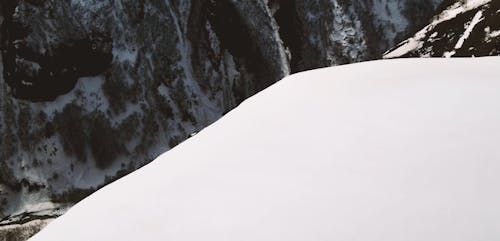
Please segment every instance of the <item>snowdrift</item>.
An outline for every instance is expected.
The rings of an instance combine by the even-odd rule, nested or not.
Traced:
[[[292,75],[248,100],[211,126],[143,168],[91,195],[34,237],[32,241],[165,240],[250,240],[384,240],[419,240],[423,241],[462,240],[496,240],[500,235],[500,81],[498,69],[500,57],[476,59],[415,59],[379,61],[324,69]]]

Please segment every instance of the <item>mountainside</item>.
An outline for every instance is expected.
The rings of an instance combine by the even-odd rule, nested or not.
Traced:
[[[216,120],[249,96],[294,72],[315,68],[379,58],[385,50],[406,38],[427,24],[440,0],[352,0],[263,0],[247,1],[225,0],[182,1],[176,0],[64,0],[58,1],[22,0],[0,0],[1,46],[0,90],[0,225],[25,222],[37,218],[46,218],[60,215],[68,204],[74,203],[103,185],[138,168]]]
[[[447,240],[466,241],[475,240],[494,241],[500,237],[500,191],[500,161],[500,127],[500,80],[496,71],[490,71],[500,65],[500,57],[460,59],[413,59],[378,61],[317,70],[290,76],[246,101],[215,123],[146,166],[98,191],[76,205],[64,215],[54,221],[31,240],[40,241],[173,240],[177,241],[204,240],[252,240],[343,240],[388,241],[414,240],[437,241]]]
[[[401,43],[395,48],[384,55],[385,58],[408,57],[454,57],[487,56],[500,55],[500,1],[496,0],[469,0],[465,1],[459,1],[450,5],[440,14],[436,16],[430,24],[417,33],[411,38]]]

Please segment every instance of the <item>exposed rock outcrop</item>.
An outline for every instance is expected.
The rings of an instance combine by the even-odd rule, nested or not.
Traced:
[[[456,57],[487,56],[500,55],[500,1],[484,0],[468,0],[448,3],[443,6],[444,10],[434,18],[432,22],[420,31],[414,36],[403,42],[389,52],[385,54],[384,58],[407,57]]]

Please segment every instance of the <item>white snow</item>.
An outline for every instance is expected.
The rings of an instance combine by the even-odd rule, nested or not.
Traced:
[[[425,32],[420,31],[421,34],[407,40],[403,43],[399,45],[399,47],[395,49],[390,52],[384,54],[383,58],[389,59],[394,58],[396,58],[404,55],[414,50],[422,47],[423,46],[423,42],[422,40],[425,36]]]
[[[489,36],[490,38],[494,38],[500,36],[500,30],[495,31],[491,32]]]
[[[498,30],[492,31],[490,27],[488,25],[484,30],[486,33],[486,40],[492,39],[497,37],[500,36],[500,30]]]
[[[448,58],[450,58],[456,54],[456,51],[454,50],[450,51],[448,51],[444,52],[443,57]]]
[[[120,49],[114,48],[113,51],[113,55],[116,61],[123,62],[128,61],[131,63],[135,63],[137,58],[137,53],[138,55],[137,49],[129,50],[124,49]]]
[[[478,11],[475,15],[471,21],[463,34],[457,42],[454,48],[457,50],[461,48],[463,48],[462,47],[464,43],[469,37],[476,25],[484,19],[483,17],[482,19],[482,11]],[[444,56],[446,57],[450,57],[454,55],[454,52],[453,54],[449,56]]]
[[[290,76],[253,97],[215,123],[145,167],[97,192],[78,204],[31,240],[36,241],[163,240],[248,241],[263,240],[325,240],[400,241],[405,240],[434,241],[497,240],[500,235],[500,147],[500,95],[500,80],[495,70],[500,64],[500,57],[467,59],[412,59],[380,61],[322,69]]]
[[[103,76],[96,76],[92,77],[83,77],[79,78],[73,90],[67,94],[59,96],[55,100],[51,102],[47,102],[35,103],[34,105],[43,110],[47,115],[52,117],[56,112],[62,112],[64,108],[70,103],[74,101],[75,95],[80,96],[78,101],[79,106],[85,107],[86,110],[90,112],[90,111],[99,110],[105,112],[109,105],[107,99],[103,98],[104,95],[102,86],[105,80]]]

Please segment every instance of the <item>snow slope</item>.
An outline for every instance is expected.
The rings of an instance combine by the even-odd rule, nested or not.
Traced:
[[[497,73],[491,70],[500,65],[500,57],[469,59],[413,59],[380,61],[322,69],[290,76],[246,101],[240,106],[192,138],[130,175],[100,190],[81,202],[34,237],[32,241],[83,240],[362,240],[420,240],[431,241],[454,240],[496,240],[500,235],[500,161],[500,111],[500,80]]]
[[[76,203],[85,196],[114,180],[139,168],[216,120],[247,98],[291,73],[316,68],[380,58],[383,52],[422,28],[434,14],[436,7],[442,0],[256,0],[248,1],[226,0],[207,1],[193,0],[68,0],[64,1],[18,0],[0,0],[0,133],[0,226],[18,224],[52,208],[54,215],[63,212],[58,208]]]

